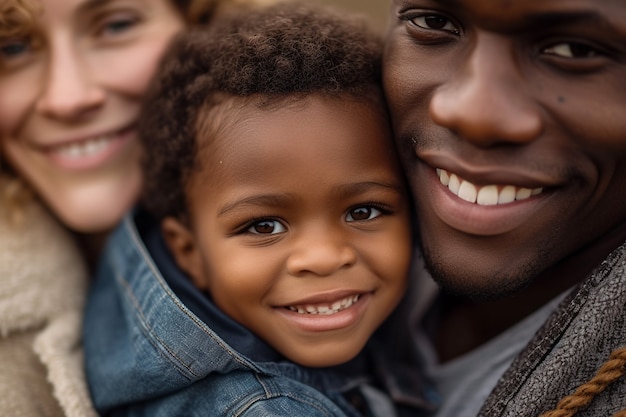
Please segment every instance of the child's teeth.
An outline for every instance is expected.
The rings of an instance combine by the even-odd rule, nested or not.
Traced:
[[[322,304],[318,305],[292,306],[288,306],[289,310],[296,312],[300,314],[325,315],[329,315],[337,313],[349,307],[353,304],[359,299],[359,295],[354,295],[335,302],[330,305],[326,305]]]

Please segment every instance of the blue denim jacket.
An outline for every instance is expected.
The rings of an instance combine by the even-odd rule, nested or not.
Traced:
[[[96,407],[103,415],[122,416],[165,416],[356,416],[389,417],[432,407],[435,395],[418,375],[419,364],[411,363],[411,353],[401,349],[404,344],[389,343],[390,334],[381,329],[362,353],[347,365],[320,369],[302,367],[285,359],[256,336],[225,315],[178,270],[160,238],[159,227],[146,213],[138,212],[128,216],[110,238],[89,296],[84,323],[85,358],[88,383]],[[386,339],[385,349],[379,348]]]

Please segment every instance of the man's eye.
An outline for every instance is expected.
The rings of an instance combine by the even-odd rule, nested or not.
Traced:
[[[346,221],[350,222],[370,220],[378,217],[383,214],[381,211],[373,207],[369,206],[362,206],[364,207],[359,207],[352,209],[347,213],[346,217]]]
[[[598,56],[598,51],[594,48],[590,46],[580,43],[570,42],[563,42],[544,49],[543,52],[549,55],[552,55],[564,58],[574,59],[579,58],[592,58]]]
[[[285,226],[276,220],[261,220],[252,224],[246,231],[253,234],[273,234],[284,233],[286,230]]]
[[[459,34],[460,31],[450,20],[443,16],[434,14],[429,15],[424,15],[420,16],[410,19],[413,24],[421,28],[425,29],[446,31],[455,34]]]

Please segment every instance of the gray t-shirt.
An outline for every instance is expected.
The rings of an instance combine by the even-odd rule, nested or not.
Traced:
[[[429,374],[435,383],[443,401],[442,406],[432,417],[476,417],[484,402],[495,386],[498,380],[569,291],[566,291],[523,320],[488,342],[468,353],[443,364],[437,364],[436,357],[432,345],[424,343],[426,338],[420,336],[422,353],[429,362],[425,371]]]

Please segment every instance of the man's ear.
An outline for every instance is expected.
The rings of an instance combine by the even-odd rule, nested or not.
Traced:
[[[166,243],[172,254],[179,268],[185,272],[192,280],[196,287],[203,290],[207,290],[207,283],[203,267],[202,258],[202,254],[192,233],[183,223],[173,217],[166,217],[162,222],[161,227]]]

